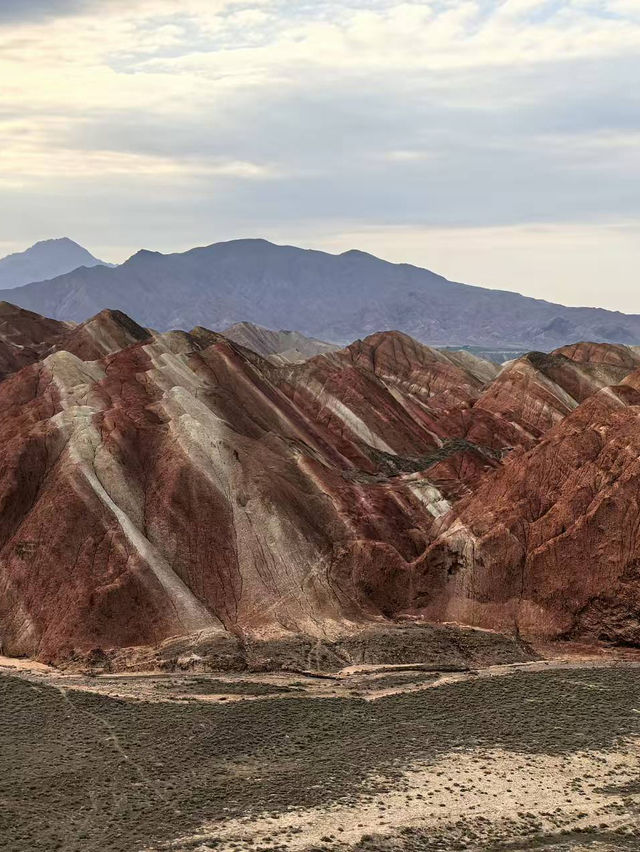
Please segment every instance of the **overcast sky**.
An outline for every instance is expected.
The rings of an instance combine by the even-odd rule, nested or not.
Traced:
[[[170,252],[234,237],[255,236],[334,251],[357,247],[392,260],[407,260],[469,283],[515,290],[569,304],[596,304],[640,313],[640,0],[479,0],[416,2],[369,0],[0,0],[0,255],[22,249],[40,238],[68,235],[107,260],[120,261],[141,247]]]

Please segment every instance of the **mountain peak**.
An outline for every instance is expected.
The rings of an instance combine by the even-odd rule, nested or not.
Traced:
[[[107,264],[95,257],[84,247],[67,237],[39,240],[25,251],[8,255],[0,260],[0,289],[12,289],[33,282],[52,279],[83,266],[88,267]]]
[[[375,256],[361,250],[357,249],[350,249],[341,253],[339,256],[344,258],[349,257],[358,258],[356,257],[367,258],[372,258],[376,259]]]
[[[124,261],[122,265],[123,267],[132,265],[155,258],[165,257],[167,256],[160,252],[146,249],[140,249]]]
[[[74,246],[82,249],[79,243],[66,236],[49,238],[35,242],[31,248],[32,249],[43,246],[60,245]]]

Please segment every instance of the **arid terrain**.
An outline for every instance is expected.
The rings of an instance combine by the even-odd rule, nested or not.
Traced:
[[[408,852],[412,850],[599,850],[640,849],[640,538],[639,466],[640,351],[615,344],[573,344],[549,354],[534,351],[500,366],[465,351],[437,350],[396,331],[378,333],[340,349],[295,334],[242,325],[229,337],[204,328],[158,333],[113,310],[78,324],[54,321],[4,303],[0,309],[0,652],[0,716],[5,736],[0,754],[0,845],[12,852],[211,852]]]
[[[83,665],[83,660],[116,670],[147,664],[157,648],[173,643],[180,658],[189,647],[205,668],[244,669],[293,667],[340,668],[355,662],[400,663],[434,659],[429,641],[421,657],[398,626],[452,623],[501,632],[509,643],[524,638],[639,644],[639,467],[640,354],[635,348],[612,344],[574,344],[550,354],[533,352],[500,367],[464,351],[439,351],[396,331],[376,333],[351,345],[294,363],[281,356],[274,362],[206,328],[158,333],[117,311],[105,311],[79,325],[49,320],[5,303],[0,308],[0,350],[7,375],[0,384],[0,643],[4,653],[62,665]],[[272,351],[292,341],[253,330]]]
[[[640,0],[0,0],[0,852],[640,852],[640,71]]]
[[[437,673],[408,668],[354,667],[324,679],[290,674],[163,673],[94,676],[72,675],[4,659],[0,672],[2,731],[11,731],[0,752],[1,832],[4,848],[17,852],[40,850],[139,852],[183,851],[392,852],[443,850],[599,850],[640,849],[640,661],[625,657],[571,658],[491,667],[470,672]]]

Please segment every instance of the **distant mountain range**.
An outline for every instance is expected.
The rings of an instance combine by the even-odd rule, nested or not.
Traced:
[[[451,282],[433,272],[406,264],[393,264],[356,250],[337,255],[272,244],[263,240],[236,240],[168,255],[142,250],[116,268],[98,265],[82,267],[54,278],[0,293],[0,298],[56,319],[81,321],[107,307],[122,310],[147,326],[162,330],[203,325],[220,331],[241,320],[274,328],[294,328],[304,334],[335,342],[345,342],[384,329],[398,329],[423,342],[444,346],[463,345],[493,349],[550,349],[577,340],[640,344],[640,317],[596,308],[572,308],[503,291]]]
[[[111,266],[93,256],[90,252],[72,240],[65,238],[47,240],[38,242],[25,251],[12,254],[0,259],[0,289],[13,289],[32,282],[53,278],[75,270],[80,267]]]

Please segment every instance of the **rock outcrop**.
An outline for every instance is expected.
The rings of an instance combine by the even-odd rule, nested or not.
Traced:
[[[222,338],[203,348],[203,337],[173,332],[136,343],[98,360],[85,360],[62,348],[0,383],[0,440],[4,459],[0,476],[0,621],[5,652],[55,659],[96,647],[155,644],[171,636],[205,631],[238,637],[270,637],[302,633],[313,637],[330,637],[411,607],[411,565],[425,549],[432,521],[450,506],[437,488],[424,478],[363,475],[377,470],[376,451],[394,457],[397,450],[438,446],[428,430],[415,422],[381,381],[350,364],[344,368],[345,382],[358,374],[376,390],[375,397],[340,398],[329,391],[303,390],[307,376],[282,378],[276,367]],[[123,340],[142,333],[125,318],[105,313],[69,336],[82,354],[95,354],[86,341],[113,341],[119,319]],[[372,418],[355,404],[381,407]]]
[[[584,344],[548,355],[533,353],[500,369],[465,353],[440,352],[397,332],[380,333],[297,364],[276,364],[206,328],[157,334],[117,311],[105,311],[79,326],[72,327],[2,307],[3,343],[29,354],[25,365],[13,363],[0,387],[0,642],[4,652],[54,661],[191,637],[184,647],[215,647],[245,660],[250,643],[289,642],[302,635],[311,649],[376,627],[384,632],[396,620],[450,621],[523,635],[586,636],[639,644],[638,506],[640,377],[635,349]]]
[[[152,333],[142,328],[121,312],[106,309],[96,316],[80,324],[62,322],[44,317],[6,302],[0,302],[0,380],[29,364],[34,363],[59,350],[71,352],[83,360],[95,360],[120,350],[136,342],[149,339]]]
[[[633,372],[618,385],[601,389],[572,411],[527,452],[518,451],[442,520],[439,536],[424,556],[415,605],[428,617],[555,638],[583,638],[640,644],[640,498],[640,372]]]
[[[0,381],[8,375],[27,365],[37,361],[49,352],[56,343],[69,332],[73,325],[44,317],[6,302],[0,302]]]

